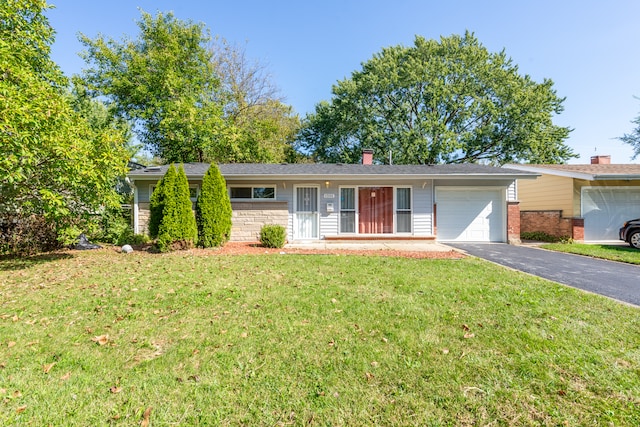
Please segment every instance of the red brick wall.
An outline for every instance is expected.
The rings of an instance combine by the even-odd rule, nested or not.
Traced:
[[[572,221],[572,238],[577,241],[584,241],[584,219],[582,218],[574,218]]]
[[[515,201],[508,201],[507,204],[507,239],[508,243],[515,244],[520,243],[521,221],[521,216],[520,211],[519,202]]]
[[[584,220],[580,218],[563,218],[561,210],[546,210],[544,211],[524,211],[520,212],[521,226],[521,232],[543,232],[550,235],[560,237],[570,237],[576,240],[584,240]]]

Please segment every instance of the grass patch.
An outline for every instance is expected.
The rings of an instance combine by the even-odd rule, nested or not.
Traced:
[[[636,308],[508,270],[474,258],[459,260],[423,260],[379,257],[311,255],[197,256],[186,253],[159,255],[139,253],[124,255],[106,249],[35,261],[0,259],[0,425],[139,425],[146,415],[152,426],[189,425],[502,425],[640,425],[640,317]]]
[[[580,244],[576,243],[568,244],[559,244],[546,244],[541,246],[541,248],[562,252],[577,254],[614,261],[623,262],[633,264],[640,264],[640,250],[628,246],[600,244]]]

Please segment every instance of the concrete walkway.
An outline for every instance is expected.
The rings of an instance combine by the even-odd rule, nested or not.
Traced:
[[[640,266],[551,251],[529,246],[519,246],[495,243],[451,243],[450,246],[471,255],[502,265],[566,285],[602,295],[634,305],[640,306]]]
[[[452,250],[451,247],[431,241],[409,240],[382,240],[360,241],[315,240],[317,241],[295,242],[286,244],[284,248],[309,249],[338,250],[342,249],[351,250],[392,250],[422,252],[448,252]]]

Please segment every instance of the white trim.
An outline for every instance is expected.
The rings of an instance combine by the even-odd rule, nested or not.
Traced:
[[[338,199],[339,197],[338,206],[338,234],[347,236],[358,235],[358,222],[359,218],[358,201],[358,185],[338,185]],[[342,200],[341,196],[341,192],[343,188],[345,189],[349,188],[354,190],[354,210],[353,208],[354,216],[354,232],[343,232],[341,229]],[[350,211],[344,211],[347,212],[352,212]]]
[[[320,200],[321,186],[318,184],[294,184],[293,187],[293,198],[292,196],[293,204],[292,208],[293,218],[293,240],[318,240],[322,234],[321,232],[320,209]],[[300,238],[297,234],[298,227],[297,220],[297,188],[314,188],[317,190],[316,211],[314,212],[315,216],[316,228],[317,232],[317,236],[310,238]]]
[[[414,234],[414,191],[412,185],[399,185],[393,186],[394,200],[394,209],[393,213],[394,225],[394,235],[407,236]],[[410,189],[410,207],[408,211],[410,214],[411,223],[410,225],[411,231],[407,232],[399,232],[398,229],[397,212],[398,214],[397,199],[398,189]],[[407,209],[402,211],[407,213]]]
[[[134,188],[133,219],[133,230],[134,234],[140,234],[139,227],[139,198],[138,189],[135,184],[135,180],[130,180],[130,185]]]

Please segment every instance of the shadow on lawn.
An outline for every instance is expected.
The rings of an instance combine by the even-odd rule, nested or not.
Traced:
[[[12,271],[21,270],[33,267],[33,266],[57,260],[73,258],[73,255],[69,253],[49,253],[47,254],[42,254],[30,256],[0,256],[0,271]]]
[[[640,250],[631,247],[626,245],[618,245],[602,244],[597,244],[592,246],[615,252],[626,253],[636,253],[640,254]]]

